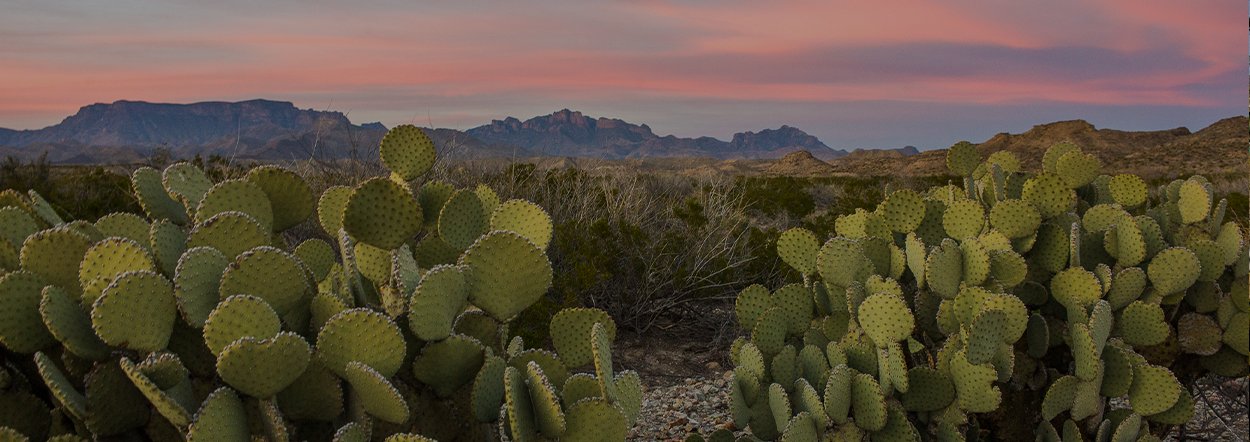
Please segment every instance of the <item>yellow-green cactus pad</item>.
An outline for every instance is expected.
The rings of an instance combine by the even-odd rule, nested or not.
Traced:
[[[846,424],[852,402],[852,381],[856,373],[846,365],[837,365],[831,371],[824,390],[824,411],[829,420],[839,425]]]
[[[1186,248],[1174,247],[1159,252],[1151,262],[1147,269],[1147,274],[1155,289],[1164,295],[1176,293],[1183,291],[1195,282],[1201,274],[1201,262],[1196,254]]]
[[[618,396],[618,403],[625,415],[627,427],[633,427],[639,415],[643,399],[643,394],[640,377],[636,371],[628,370],[618,374],[615,380]]]
[[[794,228],[783,233],[777,240],[777,251],[780,258],[793,268],[806,275],[814,275],[817,271],[816,263],[819,250],[819,245],[814,234],[804,228]]]
[[[194,212],[205,195],[213,186],[212,181],[206,176],[202,170],[192,164],[183,162],[167,166],[161,175],[162,183],[169,194],[181,200],[187,209]]]
[[[324,280],[329,273],[335,263],[333,248],[324,240],[314,238],[306,240],[299,245],[294,252],[294,256],[307,266],[313,274],[314,279],[318,282]]]
[[[447,244],[441,237],[436,234],[430,234],[421,240],[413,250],[414,259],[421,268],[431,268],[438,265],[449,264],[455,265],[462,251],[454,248]]]
[[[20,253],[18,249],[7,240],[0,238],[0,270],[5,272],[14,271],[21,269],[20,258]]]
[[[1180,384],[1171,372],[1167,368],[1150,365],[1139,365],[1134,368],[1133,381],[1128,393],[1128,397],[1133,410],[1139,414],[1146,416],[1164,412],[1176,404],[1180,396],[1182,388]]]
[[[922,196],[914,191],[904,189],[891,193],[883,203],[881,214],[889,228],[895,232],[905,233],[914,231],[920,224],[925,216],[926,205]]]
[[[43,400],[27,392],[21,391],[0,392],[0,441],[11,442],[26,442],[32,439],[37,440],[45,440],[52,422],[49,407]]]
[[[221,277],[229,262],[222,253],[210,247],[197,247],[186,251],[178,261],[174,279],[174,291],[179,309],[187,323],[198,328],[204,327],[205,322],[221,300],[219,289]]]
[[[1063,154],[1057,161],[1054,171],[1062,178],[1069,188],[1074,189],[1084,186],[1092,182],[1099,176],[1100,163],[1095,156],[1084,154],[1078,150]]]
[[[926,275],[925,271],[927,255],[927,250],[923,241],[913,232],[907,234],[905,252],[906,262],[906,266],[912,273],[915,278],[918,289],[925,289],[925,285]]]
[[[326,233],[334,237],[342,226],[342,218],[345,206],[353,190],[352,188],[343,186],[334,186],[329,188],[323,193],[318,201],[317,209],[319,222]]]
[[[266,340],[275,337],[281,330],[281,324],[278,316],[262,298],[246,295],[231,296],[220,303],[206,319],[203,333],[206,345],[215,355],[220,355],[226,347],[244,337],[249,337],[258,340]]]
[[[240,212],[248,215],[268,231],[272,231],[273,221],[273,211],[265,192],[254,184],[246,180],[238,179],[222,181],[213,186],[204,197],[196,210],[195,217],[196,223],[203,223],[215,215],[225,212]]]
[[[1229,321],[1229,325],[1225,330],[1222,338],[1224,343],[1234,350],[1243,355],[1250,355],[1250,314],[1243,311],[1235,313]]]
[[[964,274],[962,252],[958,243],[953,240],[948,239],[942,241],[941,246],[931,249],[926,264],[926,274],[929,287],[945,299],[954,299],[959,291],[960,283]]]
[[[251,295],[262,299],[271,306],[278,315],[282,316],[306,300],[306,295],[310,288],[298,260],[293,256],[279,249],[267,246],[259,246],[241,254],[228,266],[222,275],[218,295],[223,299],[237,295]]]
[[[1180,393],[1176,402],[1172,407],[1162,412],[1145,417],[1146,419],[1154,422],[1171,425],[1182,425],[1188,423],[1194,417],[1195,411],[1195,404],[1192,396],[1186,388],[1181,388]]]
[[[311,350],[302,337],[290,332],[282,332],[271,338],[242,337],[224,347],[219,354],[217,365],[217,371],[222,380],[239,391],[257,398],[268,398],[288,387],[300,377],[308,366],[311,356]]]
[[[362,419],[363,423],[351,422],[341,427],[334,435],[332,442],[368,442],[370,439],[370,434],[372,430],[372,422],[366,419]]]
[[[1243,241],[1242,233],[1235,222],[1230,222],[1223,225],[1214,241],[1221,247],[1224,253],[1224,266],[1230,266],[1235,264],[1242,254],[1238,253],[1242,249],[1241,245]]]
[[[997,203],[991,210],[989,217],[991,224],[1004,235],[1011,239],[1026,237],[1035,233],[1041,222],[1041,214],[1033,204],[1025,200],[1009,199]]]
[[[510,200],[496,207],[490,217],[490,230],[505,230],[515,232],[529,239],[542,250],[545,250],[550,242],[552,233],[552,222],[549,215],[540,207],[533,203],[523,200]]]
[[[1192,224],[1205,220],[1210,212],[1212,203],[1211,197],[1202,184],[1193,180],[1186,180],[1180,187],[1178,205],[1181,217],[1181,222],[1185,224]]]
[[[974,238],[969,237],[964,239],[960,244],[960,248],[963,262],[963,282],[969,285],[979,285],[985,282],[990,273],[991,267],[990,258],[987,250]]]
[[[86,418],[87,400],[85,396],[76,390],[58,366],[48,356],[41,352],[36,352],[34,358],[39,372],[44,382],[50,390],[52,395],[70,415],[81,420]]]
[[[226,387],[220,387],[207,398],[195,416],[187,434],[187,442],[246,442],[250,441],[247,413],[242,402],[232,389]]]
[[[456,317],[452,328],[454,333],[474,338],[487,347],[492,347],[496,351],[503,351],[503,338],[500,334],[501,330],[500,323],[479,310],[474,309],[465,311]]]
[[[1059,414],[1070,409],[1073,405],[1079,380],[1073,376],[1063,376],[1050,385],[1045,396],[1042,406],[1042,416],[1044,420],[1049,421]]]
[[[374,283],[380,286],[389,284],[391,269],[391,250],[381,249],[362,242],[354,245],[354,255],[356,265],[361,275],[364,276]]]
[[[918,237],[926,244],[937,244],[947,236],[943,224],[943,218],[946,207],[944,202],[934,199],[926,199],[925,202],[926,207],[925,216],[915,231]]]
[[[187,248],[204,247],[211,247],[219,251],[228,259],[232,260],[241,253],[259,246],[266,246],[271,244],[268,230],[251,216],[241,212],[222,212],[196,225],[187,237]]]
[[[439,218],[439,216],[445,204],[455,191],[452,186],[440,181],[429,181],[421,186],[418,193],[417,200],[423,212],[423,224],[425,229],[432,232],[437,230]]]
[[[137,215],[129,213],[113,213],[100,218],[94,225],[99,230],[107,237],[120,237],[129,239],[147,248],[150,244],[149,236],[151,225],[146,221]],[[0,210],[0,215],[4,211]]]
[[[526,378],[537,425],[540,433],[549,438],[559,438],[567,428],[559,397],[537,363],[530,362],[523,373]]]
[[[1057,301],[1066,306],[1088,306],[1098,301],[1102,296],[1103,292],[1102,285],[1095,274],[1078,267],[1072,267],[1064,270],[1053,277],[1050,282],[1050,291]]]
[[[989,364],[970,364],[963,350],[953,353],[949,363],[952,379],[955,386],[959,405],[967,411],[977,413],[985,413],[997,409],[1001,401],[1001,394],[998,388],[991,384],[997,380],[997,375],[994,368]]]
[[[420,435],[412,434],[395,434],[386,438],[383,442],[437,442],[437,441]]]
[[[172,283],[159,274],[149,271],[133,271],[121,274],[104,290],[102,295],[92,306],[91,317],[93,328],[98,336],[106,343],[139,351],[154,351],[164,348],[169,340],[177,314],[177,308]]]
[[[510,358],[507,362],[509,366],[517,368],[519,370],[524,370],[529,363],[533,362],[539,365],[557,392],[561,392],[565,384],[570,377],[570,373],[564,362],[554,353],[540,349],[530,349],[519,352]],[[596,392],[601,390],[596,383]]]
[[[965,199],[955,201],[947,207],[942,219],[945,232],[953,238],[959,239],[978,236],[984,230],[986,223],[985,213],[980,203],[974,200]]]
[[[158,412],[176,426],[181,428],[190,425],[193,416],[187,407],[195,407],[199,405],[190,394],[179,394],[165,391],[141,371],[137,364],[124,356],[119,362],[121,367],[130,380],[149,401]],[[183,393],[190,393],[189,382],[185,388],[178,390]]]
[[[535,419],[535,413],[525,380],[525,376],[517,369],[513,367],[507,367],[504,376],[507,428],[510,439],[520,442],[536,442],[538,438],[538,431]]]
[[[1011,323],[1011,319],[1004,311],[996,309],[983,309],[973,320],[967,336],[966,355],[968,362],[974,365],[988,363],[995,355],[1003,344],[1005,334]]]
[[[62,288],[75,300],[79,299],[82,293],[82,286],[78,279],[78,268],[86,253],[94,245],[89,237],[69,229],[60,228],[41,231],[30,236],[22,246],[20,260],[22,269],[40,276],[45,282]]]
[[[562,402],[566,410],[575,403],[583,399],[597,397],[601,397],[601,389],[599,386],[598,380],[594,375],[587,373],[579,373],[572,376],[566,382],[561,397]],[[732,395],[735,388],[739,388],[731,375],[731,381],[729,387]]]
[[[1016,252],[1010,250],[990,251],[990,274],[999,283],[1006,287],[1014,287],[1022,283],[1028,275],[1028,268],[1024,258]]]
[[[545,254],[529,240],[512,232],[495,231],[479,239],[460,257],[460,265],[469,267],[469,271],[465,276],[470,302],[501,322],[507,322],[538,300],[550,286],[552,278],[552,267]]]
[[[599,380],[602,391],[602,397],[612,401],[616,401],[616,388],[614,380],[615,378],[611,353],[611,341],[606,327],[600,323],[595,323],[592,328],[591,339],[594,367],[595,365],[595,373]]]
[[[891,236],[891,232],[884,219],[875,213],[863,211],[862,209],[857,209],[856,213],[837,217],[835,225],[835,230],[839,236],[851,238],[870,237],[879,237],[883,238]]]
[[[1053,173],[1046,172],[1037,175],[1025,182],[1022,192],[1022,198],[1032,203],[1038,210],[1043,219],[1053,218],[1067,211],[1070,207],[1074,197],[1072,191],[1060,177]]]
[[[872,267],[871,263],[864,255],[863,249],[858,242],[844,238],[839,237],[830,239],[822,247],[817,259],[817,269],[824,281],[840,288],[844,288],[850,285],[863,270],[865,266]]]
[[[869,297],[859,306],[859,323],[878,346],[883,347],[890,343],[897,342],[904,339],[910,335],[914,328],[915,317],[902,299],[894,295],[886,293],[879,293]]]
[[[1081,149],[1073,143],[1064,141],[1052,144],[1044,154],[1042,164],[1044,171],[1053,173],[1057,171],[1059,167],[1059,160],[1066,154],[1075,151],[1080,153]]]
[[[345,378],[352,386],[365,412],[384,421],[398,424],[408,420],[410,412],[409,407],[397,389],[384,377],[367,365],[357,362],[352,362],[347,365]]]
[[[120,434],[132,429],[141,427],[149,419],[151,414],[147,406],[149,401],[134,385],[118,363],[105,363],[96,365],[87,375],[85,381],[86,410],[87,414],[85,421],[87,429],[99,436],[107,436]]]
[[[949,377],[938,371],[925,367],[915,367],[907,371],[907,377],[909,381],[909,390],[899,398],[905,411],[935,411],[945,408],[955,400],[955,388]]]
[[[878,431],[885,427],[887,416],[886,404],[879,383],[871,376],[867,374],[857,374],[851,380],[851,411],[857,426],[869,431]]]
[[[483,207],[483,213],[488,215],[494,212],[500,203],[498,195],[488,186],[484,184],[480,184],[475,187],[474,191]]]
[[[434,143],[423,130],[412,125],[401,125],[393,128],[384,136],[379,146],[380,156],[387,167],[406,181],[411,181],[428,172],[435,162],[436,154]]]
[[[962,141],[952,146],[948,151],[946,157],[946,164],[948,169],[954,174],[963,177],[968,177],[973,173],[981,161],[980,156],[975,145],[969,142]]]
[[[1128,393],[1133,380],[1133,363],[1120,348],[1111,345],[1104,347],[1102,358],[1104,365],[1102,383],[1100,387],[1100,394],[1107,397],[1121,397]]]
[[[276,232],[284,231],[301,223],[310,217],[316,208],[316,199],[311,188],[306,180],[292,171],[276,166],[263,166],[252,169],[245,178],[264,192],[270,204],[272,212],[272,230]]]
[[[328,370],[318,361],[314,358],[310,362],[304,372],[287,388],[277,394],[276,401],[282,412],[290,419],[300,419],[324,421],[332,421],[343,412],[344,400],[340,379]]]
[[[432,268],[422,277],[410,301],[409,310],[409,322],[411,330],[422,340],[431,341],[444,339],[450,334],[456,317],[463,309],[468,298],[463,276],[459,267],[442,265]]]
[[[619,404],[614,403],[602,398],[587,398],[576,403],[565,412],[566,424],[566,429],[561,439],[573,441],[606,442],[624,440],[628,431],[625,415]]]
[[[1170,331],[1170,327],[1165,320],[1163,310],[1157,305],[1143,302],[1139,300],[1132,303],[1123,310],[1119,316],[1118,323],[1123,335],[1125,342],[1131,345],[1156,345],[1166,340]]]
[[[328,320],[318,335],[317,344],[318,356],[333,373],[342,376],[348,363],[353,361],[365,363],[387,378],[394,376],[402,364],[406,349],[405,342],[399,327],[386,315],[366,309],[358,308],[341,312]]]
[[[171,276],[175,274],[179,258],[185,251],[187,247],[187,234],[168,220],[159,220],[151,224],[146,238],[160,271],[167,276]]]
[[[130,271],[156,271],[152,258],[145,247],[130,239],[118,237],[112,237],[99,242],[92,246],[85,254],[78,270],[80,284],[85,287],[89,282],[98,277],[102,277],[112,280],[119,274]]]
[[[38,310],[51,334],[65,345],[66,349],[78,356],[88,359],[98,361],[109,358],[111,350],[93,331],[90,317],[79,304],[71,299],[60,289],[54,286],[46,286],[42,291],[42,296]],[[7,335],[2,329],[21,323],[17,320],[6,318],[0,320],[0,339]],[[0,291],[11,293],[7,282],[0,280]],[[4,296],[5,302],[11,302],[12,297]]]
[[[1203,239],[1197,239],[1189,242],[1186,247],[1198,257],[1200,264],[1200,270],[1199,275],[1196,281],[1206,282],[1215,281],[1219,276],[1223,274],[1225,269],[1224,258],[1224,252],[1221,246],[1212,241]]]
[[[0,344],[12,351],[27,354],[36,352],[57,342],[56,338],[45,325],[39,309],[44,285],[44,280],[37,275],[23,271],[16,271],[0,278]]]
[[[170,197],[162,182],[162,173],[146,166],[135,171],[131,176],[132,186],[141,206],[151,219],[156,220],[166,219],[176,224],[187,224],[189,219],[186,206]]]
[[[489,225],[489,212],[483,212],[483,205],[476,192],[466,189],[455,191],[444,205],[439,217],[438,234],[450,247],[461,250],[469,248]]]
[[[1148,195],[1147,187],[1144,181],[1136,175],[1128,174],[1123,174],[1113,177],[1110,183],[1110,191],[1112,196],[1116,202],[1124,207],[1132,208],[1140,205],[1145,202]]]
[[[872,434],[872,440],[919,442],[921,439],[919,434],[915,428],[908,419],[904,411],[896,404],[892,404],[888,409],[888,415],[885,427],[881,430]]]
[[[412,237],[422,225],[421,209],[411,194],[401,186],[385,178],[375,178],[360,184],[349,196],[343,210],[342,219],[342,227],[356,240],[384,250],[392,250],[400,247]]]
[[[504,399],[504,389],[503,380],[507,363],[501,358],[493,356],[486,358],[482,366],[474,378],[471,394],[471,404],[474,417],[478,422],[489,423],[497,421],[499,416],[499,409]]]
[[[581,308],[570,308],[562,310],[552,317],[550,324],[550,334],[557,352],[566,366],[575,368],[593,362],[592,341],[592,333],[594,324],[598,323],[603,325],[610,342],[615,338],[616,326],[606,312],[597,309]]]
[[[996,309],[1003,311],[1006,316],[1005,328],[1002,335],[1002,343],[1009,344],[1013,344],[1023,336],[1027,328],[1028,316],[1028,309],[1018,297],[1008,294],[993,295],[985,300],[981,307],[982,310]]]

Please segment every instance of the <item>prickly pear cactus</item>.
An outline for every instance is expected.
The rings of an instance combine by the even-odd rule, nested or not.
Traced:
[[[61,220],[37,194],[0,193],[0,440],[285,441],[289,440],[490,441],[508,433],[515,439],[622,440],[638,416],[642,395],[638,374],[613,372],[610,346],[617,328],[605,312],[591,309],[562,310],[551,323],[556,352],[526,347],[519,337],[509,341],[509,322],[548,292],[553,272],[544,250],[552,238],[552,221],[542,208],[523,200],[501,202],[489,187],[458,190],[434,180],[416,188],[411,182],[429,173],[436,157],[433,144],[421,129],[400,125],[385,137],[379,151],[393,174],[351,187],[332,187],[318,197],[301,175],[272,165],[253,169],[244,178],[213,183],[201,170],[188,163],[135,171],[131,181],[145,214],[110,214],[93,223]],[[282,233],[314,217],[330,239],[288,244]],[[596,374],[577,376],[583,388],[566,388],[570,371],[586,367]]]
[[[1159,436],[1192,418],[1194,403],[1186,386],[1208,371],[1225,376],[1245,376],[1249,370],[1247,341],[1250,295],[1244,227],[1223,219],[1227,202],[1214,202],[1212,187],[1201,177],[1178,180],[1150,195],[1144,182],[1134,175],[1100,176],[1098,160],[1068,142],[1054,145],[1045,155],[1043,172],[1023,172],[1011,152],[997,152],[982,163],[975,147],[964,142],[949,149],[946,165],[966,182],[921,192],[893,191],[875,212],[862,211],[837,218],[837,236],[820,243],[811,232],[798,228],[782,234],[776,245],[779,256],[803,276],[803,282],[771,290],[757,285],[742,291],[735,304],[739,324],[751,334],[734,342],[730,402],[734,426],[764,440],[962,440],[989,428],[992,439],[1057,441],[1062,440],[1135,440]],[[1109,398],[1127,397],[1127,408],[1112,407]]]

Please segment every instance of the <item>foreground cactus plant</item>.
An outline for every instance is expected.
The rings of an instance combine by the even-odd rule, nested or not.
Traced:
[[[549,289],[553,271],[544,251],[553,231],[549,216],[535,204],[518,200],[501,203],[488,187],[460,190],[433,180],[414,190],[410,182],[427,174],[434,161],[434,145],[417,127],[401,126],[389,132],[379,148],[392,176],[368,180],[353,188],[333,187],[317,198],[303,177],[272,165],[253,169],[246,177],[213,184],[200,169],[182,162],[159,171],[145,167],[132,174],[133,187],[146,215],[111,214],[94,223],[62,221],[38,194],[0,193],[0,342],[5,350],[0,371],[0,440],[127,440],[174,441],[330,440],[339,441],[498,441],[503,431],[515,440],[623,440],[641,406],[641,386],[636,372],[613,373],[610,349],[616,327],[603,311],[585,309],[562,310],[551,323],[558,352],[526,348],[520,337],[509,341],[508,324]],[[318,239],[288,245],[281,233],[314,216],[339,247]],[[596,374],[569,375],[569,371],[592,363]]]
[[[735,427],[750,429],[753,439],[800,441],[833,440],[859,441],[976,440],[984,427],[998,440],[1158,440],[1171,426],[1186,423],[1195,413],[1187,386],[1206,372],[1233,377],[1248,374],[1247,324],[1250,299],[1248,252],[1242,226],[1223,220],[1227,202],[1213,203],[1213,187],[1200,176],[1171,182],[1150,199],[1144,181],[1133,175],[1099,176],[1097,160],[1067,142],[1050,147],[1040,173],[1022,173],[1013,154],[999,151],[982,163],[974,145],[960,142],[947,153],[949,170],[966,178],[962,186],[947,185],[920,192],[893,190],[874,212],[863,211],[837,218],[835,237],[820,245],[812,233],[798,228],[780,235],[777,254],[803,276],[803,282],[774,290],[752,285],[738,296],[735,309],[740,325],[752,333],[732,345],[731,409]],[[1127,397],[1129,408],[1112,408],[1109,398]],[[712,439],[727,440],[731,436],[719,431]]]

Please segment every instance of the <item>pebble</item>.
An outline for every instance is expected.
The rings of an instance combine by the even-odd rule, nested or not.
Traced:
[[[642,380],[646,386],[638,421],[628,434],[628,441],[682,441],[691,434],[696,432],[706,437],[719,428],[732,428],[732,417],[729,411],[727,381],[719,376],[709,378],[690,378],[670,386],[657,385],[657,379],[648,379],[645,375]],[[735,439],[747,433],[743,431],[735,431]]]

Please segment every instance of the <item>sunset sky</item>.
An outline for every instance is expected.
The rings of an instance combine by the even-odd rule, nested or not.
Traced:
[[[262,98],[293,102],[297,107],[346,112],[354,123],[376,122],[467,129],[509,116],[526,119],[565,108],[650,126],[658,135],[732,137],[733,133],[791,125],[809,132],[835,149],[917,147],[924,149],[945,148],[960,140],[982,142],[999,132],[1021,133],[1036,124],[1082,118],[1103,129],[1156,130],[1185,126],[1195,131],[1225,117],[1247,114],[1247,36],[1239,28],[1249,8],[1234,0],[1054,0],[1021,2],[994,0],[786,0],[386,1],[124,0],[106,1],[13,0],[0,9],[0,128],[35,129],[54,124],[86,104],[123,100],[181,103]]]

